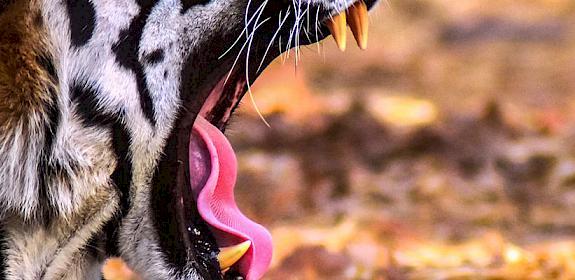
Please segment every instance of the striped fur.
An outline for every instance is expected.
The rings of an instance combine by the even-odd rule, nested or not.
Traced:
[[[194,252],[182,252],[177,236],[171,236],[169,216],[164,224],[156,204],[170,184],[169,160],[174,154],[176,130],[187,122],[183,116],[189,110],[198,111],[206,96],[200,96],[197,87],[221,61],[219,57],[244,29],[248,0],[0,0],[0,213],[2,220],[0,255],[3,263],[2,279],[100,279],[100,268],[106,256],[121,255],[144,279],[199,279],[220,277],[209,273],[205,267],[218,267],[211,256],[207,261]],[[194,225],[201,234],[195,242],[209,249],[216,245],[200,218]],[[350,0],[308,0],[315,5],[323,5],[325,10],[340,10],[350,5]],[[267,32],[253,51],[262,55],[273,32]]]

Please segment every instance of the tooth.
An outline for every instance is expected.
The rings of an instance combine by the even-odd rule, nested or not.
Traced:
[[[228,247],[220,248],[220,252],[217,257],[222,271],[228,269],[238,261],[240,260],[243,255],[247,252],[251,245],[251,241],[247,240],[247,241],[241,243],[233,246]]]
[[[368,11],[365,2],[359,1],[349,8],[347,12],[347,21],[354,36],[357,42],[359,47],[364,50],[367,48],[368,41],[369,25]]]
[[[329,20],[327,25],[337,45],[341,51],[346,51],[347,37],[346,26],[347,28],[346,19],[346,13],[341,13],[336,15],[330,20]]]

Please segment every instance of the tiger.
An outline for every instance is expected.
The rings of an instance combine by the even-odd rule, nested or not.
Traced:
[[[340,49],[344,50],[348,25],[361,49],[367,46],[368,11],[376,4],[375,0],[0,0],[0,279],[102,279],[102,265],[108,257],[120,257],[143,279],[261,279],[269,266],[272,255],[271,236],[266,229],[243,215],[235,203],[233,191],[237,169],[233,149],[223,134],[232,115],[250,86],[272,61],[286,51],[323,40],[332,34]]]

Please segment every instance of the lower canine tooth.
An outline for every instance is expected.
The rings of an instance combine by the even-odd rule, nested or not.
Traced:
[[[368,42],[369,22],[367,6],[364,1],[359,1],[349,8],[347,12],[347,21],[354,36],[360,48],[366,50]]]
[[[328,21],[327,25],[338,47],[341,51],[345,51],[347,43],[346,20],[346,13],[340,13],[342,14],[335,15],[332,19]]]
[[[241,259],[249,249],[251,245],[251,241],[248,240],[233,246],[228,247],[220,248],[220,252],[217,257],[222,271],[228,269]]]

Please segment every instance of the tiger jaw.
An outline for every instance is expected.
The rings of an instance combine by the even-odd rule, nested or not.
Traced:
[[[198,212],[210,228],[218,244],[221,248],[217,258],[223,275],[230,269],[234,270],[249,280],[261,278],[271,262],[272,250],[271,236],[263,227],[244,217],[235,204],[233,197],[233,186],[235,179],[235,157],[231,148],[222,134],[214,130],[224,130],[233,110],[237,107],[242,97],[248,89],[248,84],[252,83],[259,74],[259,68],[255,74],[250,73],[252,65],[244,65],[234,68],[235,63],[231,66],[225,62],[221,68],[231,67],[230,72],[225,72],[210,90],[194,122],[194,132],[205,136],[191,136],[190,153],[189,161],[190,187],[184,186],[182,192],[186,192],[187,188],[191,188]],[[346,28],[349,24],[352,33],[361,49],[367,49],[368,27],[368,4],[359,0],[334,16],[322,20],[321,29],[329,29],[340,49],[345,50]],[[224,172],[225,181],[233,180],[231,183],[225,184],[216,183],[212,184],[206,183],[217,171],[207,172],[210,167],[215,165],[220,167],[233,165],[233,171],[229,173]],[[211,162],[205,163],[208,156],[212,158]],[[204,145],[210,146],[214,149],[200,147]],[[194,206],[184,206],[180,210],[189,208]],[[375,3],[371,0],[370,7]],[[205,178],[198,182],[198,178]],[[230,157],[234,159],[225,159]]]

